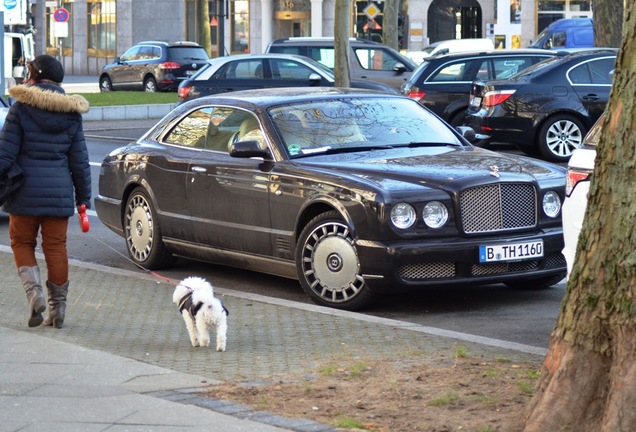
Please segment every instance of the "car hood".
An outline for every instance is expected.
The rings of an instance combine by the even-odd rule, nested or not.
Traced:
[[[522,156],[501,154],[487,150],[473,147],[428,147],[430,148],[379,150],[370,152],[350,153],[340,155],[320,156],[297,160],[306,167],[369,184],[373,183],[379,188],[386,190],[398,190],[415,185],[436,189],[455,190],[470,184],[482,184],[486,181],[537,181],[561,178],[565,183],[565,168],[553,164]]]

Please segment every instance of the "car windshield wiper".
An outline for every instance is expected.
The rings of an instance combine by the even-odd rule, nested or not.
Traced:
[[[394,145],[368,145],[364,146],[344,147],[340,147],[332,148],[331,146],[327,146],[315,148],[311,148],[303,149],[300,154],[293,155],[294,158],[305,157],[314,155],[318,154],[322,155],[327,154],[338,154],[343,153],[358,152],[378,150],[385,150],[394,148]]]
[[[462,145],[457,143],[443,142],[410,142],[407,144],[396,145],[396,147],[406,147],[410,148],[425,147],[431,147],[456,146],[460,146]]]

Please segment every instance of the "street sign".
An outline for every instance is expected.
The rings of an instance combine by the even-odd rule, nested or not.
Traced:
[[[363,9],[363,11],[369,19],[373,19],[381,12],[378,6],[371,2]]]
[[[58,23],[64,23],[68,22],[69,16],[69,11],[64,8],[58,8],[54,11],[53,18],[54,16],[54,21]]]

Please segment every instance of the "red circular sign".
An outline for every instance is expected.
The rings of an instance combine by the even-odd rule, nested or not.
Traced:
[[[69,18],[69,11],[64,8],[57,8],[54,12],[53,17],[54,15],[54,21],[57,22],[67,22]]]

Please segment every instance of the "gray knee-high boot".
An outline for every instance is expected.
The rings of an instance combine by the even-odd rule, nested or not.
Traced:
[[[38,266],[22,266],[18,268],[18,273],[25,290],[29,305],[30,310],[28,320],[28,327],[38,327],[43,321],[42,313],[46,309],[46,305],[42,289],[39,268]]]
[[[56,285],[47,280],[46,285],[48,289],[48,294],[49,314],[44,321],[44,325],[49,326],[53,326],[56,328],[62,328],[65,316],[66,303],[69,283],[68,281],[61,285]]]

